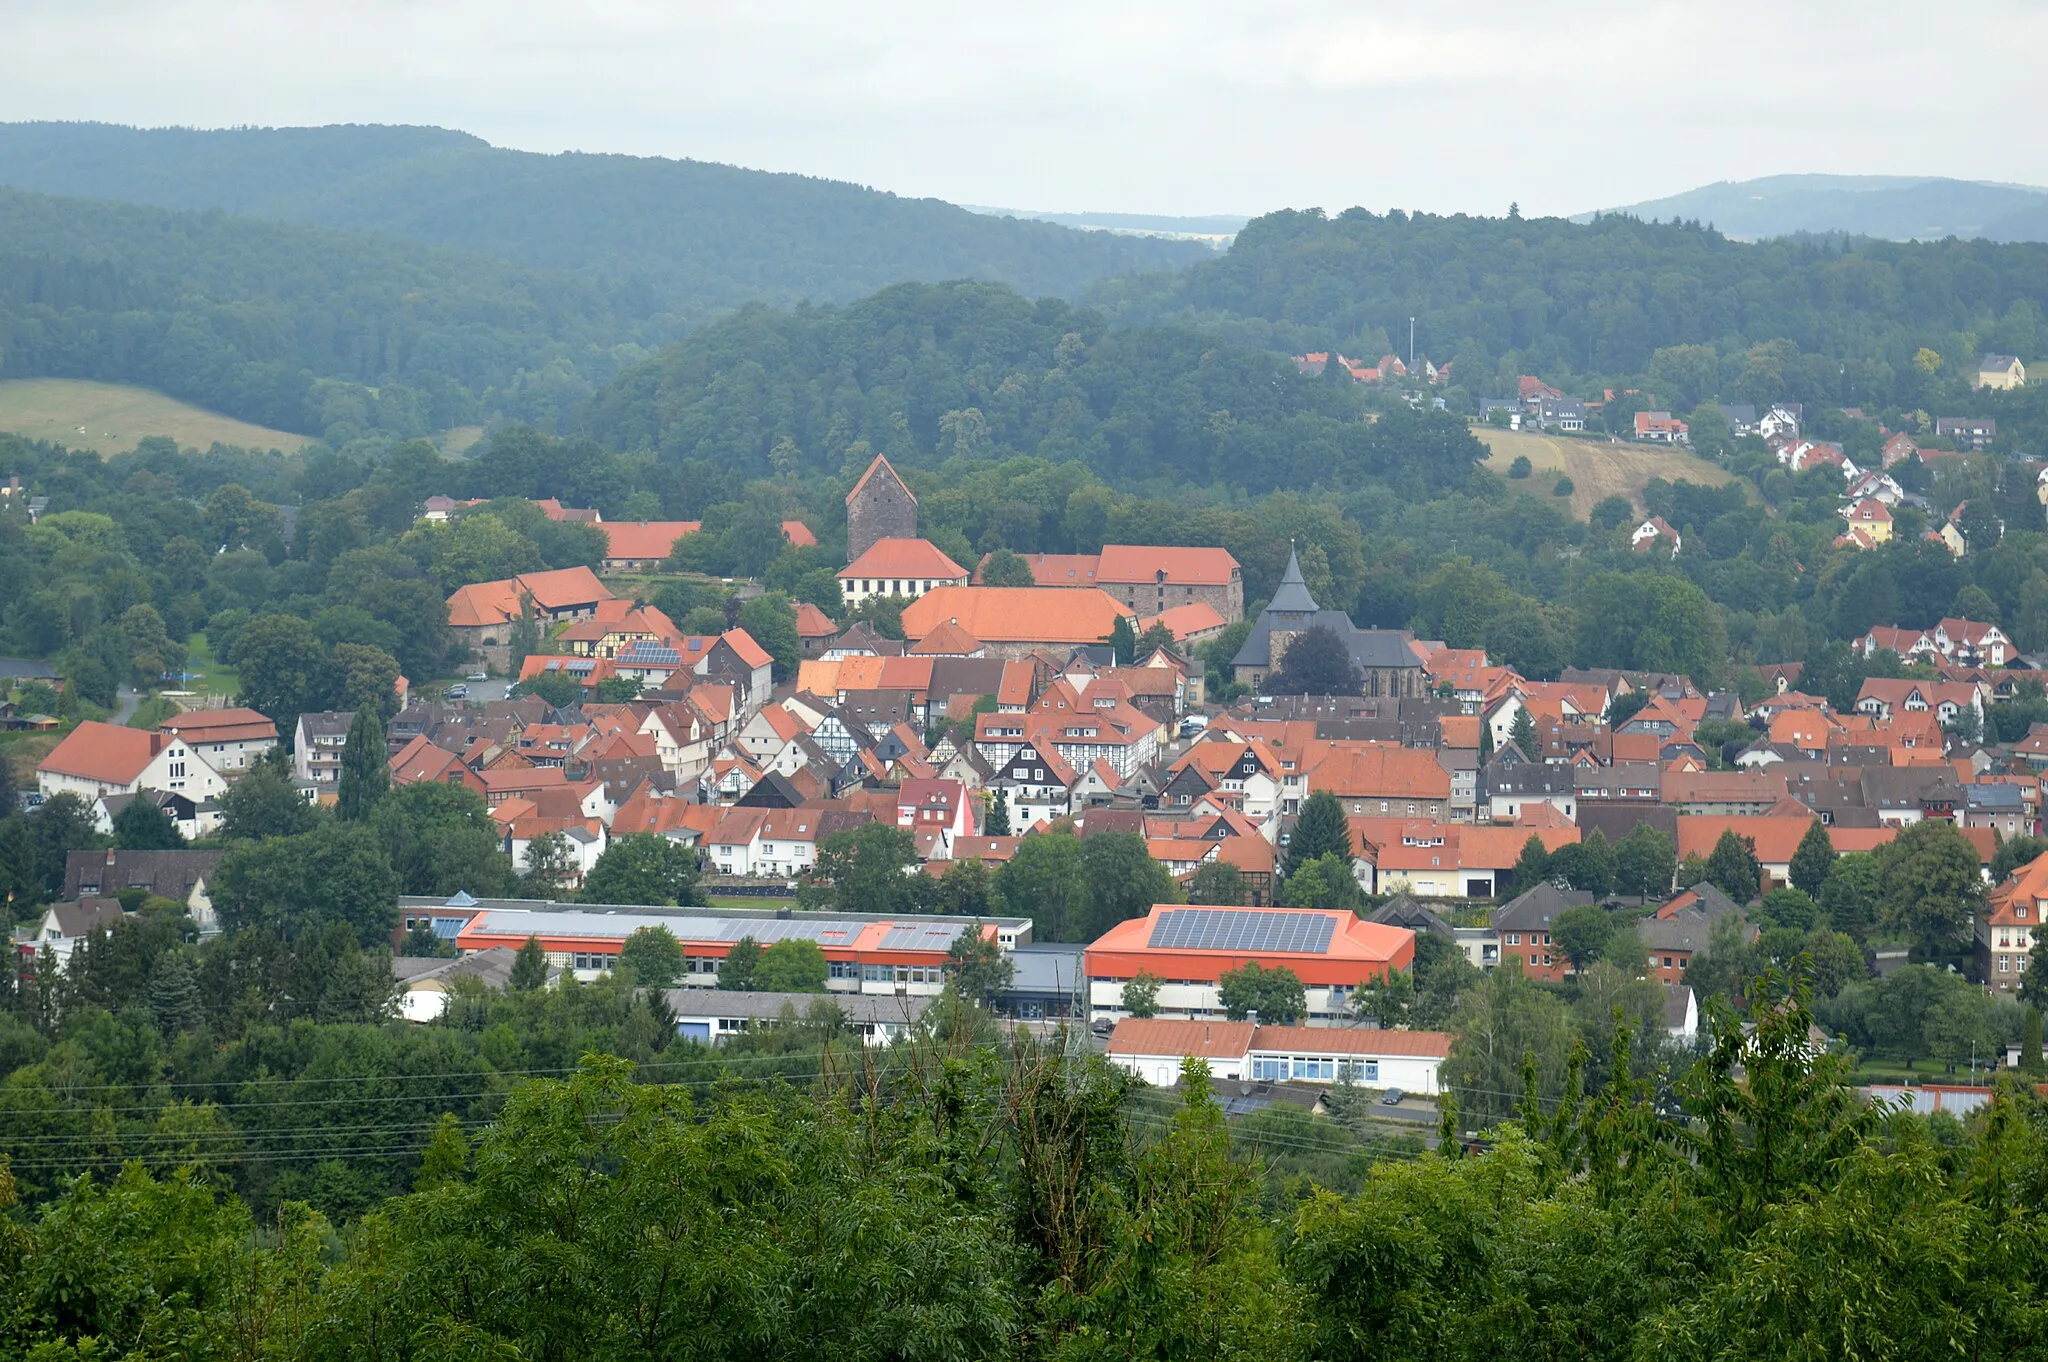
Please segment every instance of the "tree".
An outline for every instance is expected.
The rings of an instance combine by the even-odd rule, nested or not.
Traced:
[[[582,704],[585,698],[584,686],[572,677],[559,671],[542,671],[512,687],[510,693],[514,698],[529,695],[539,698],[552,709],[563,709]]]
[[[976,918],[991,916],[996,910],[996,897],[994,891],[994,877],[986,862],[978,859],[955,860],[948,865],[943,875],[939,877],[934,901],[939,912],[949,916]]]
[[[465,787],[441,781],[423,781],[394,787],[379,801],[369,821],[397,876],[402,894],[447,896],[461,891],[480,898],[511,893],[516,882],[511,861],[501,848],[500,834],[480,795]]]
[[[1360,908],[1364,903],[1364,895],[1351,862],[1336,855],[1327,855],[1306,863],[1282,883],[1281,904],[1286,907],[1331,910]]]
[[[1707,859],[1704,870],[1706,880],[1719,888],[1738,904],[1746,904],[1757,896],[1761,879],[1761,868],[1756,858],[1753,842],[1736,834],[1732,828],[1724,830]]]
[[[1302,802],[1289,840],[1283,874],[1291,876],[1307,863],[1334,854],[1349,864],[1354,851],[1347,815],[1340,800],[1329,790],[1315,790]]]
[[[984,817],[984,835],[992,837],[1012,836],[1010,811],[1006,788],[999,787],[994,793]]]
[[[2043,1047],[2043,1017],[2040,1007],[2029,1004],[2024,1015],[2020,1039],[2019,1067],[2022,1073],[2030,1078],[2038,1080],[2048,1069],[2048,1062],[2044,1062]]]
[[[2028,957],[2027,968],[2019,983],[2019,996],[2027,1005],[2037,1008],[2048,1007],[2048,931],[2034,930]]]
[[[992,1007],[996,999],[1009,988],[1014,976],[1014,964],[991,934],[985,934],[977,922],[964,929],[948,949],[947,971],[957,991],[984,1007]]]
[[[360,948],[373,948],[385,942],[398,922],[398,883],[373,831],[362,824],[326,823],[307,833],[288,838],[273,838],[233,850],[219,863],[211,891],[215,909],[224,927],[231,931],[247,927],[268,929],[287,941],[300,940],[334,926],[346,927]]]
[[[1158,1013],[1158,996],[1162,981],[1160,977],[1146,970],[1141,970],[1123,985],[1121,1001],[1124,1011],[1133,1018],[1146,1019],[1156,1017]]]
[[[741,606],[738,625],[773,659],[773,675],[779,680],[794,676],[802,657],[802,644],[797,631],[793,604],[782,592],[769,591]]]
[[[686,963],[682,947],[673,933],[663,924],[636,928],[621,946],[619,967],[630,972],[635,983],[643,988],[660,990],[674,987],[683,979]]]
[[[1299,634],[1289,643],[1277,669],[1269,674],[1265,688],[1273,694],[1358,695],[1363,687],[1363,675],[1353,661],[1348,645],[1332,630],[1322,626],[1315,626]]]
[[[158,1031],[168,1040],[199,1026],[203,1015],[196,975],[190,956],[184,951],[175,949],[160,952],[151,971],[147,994],[147,1006]]]
[[[762,951],[754,972],[753,989],[764,992],[797,993],[825,992],[829,975],[829,965],[821,946],[814,940],[789,938],[773,943]]]
[[[2048,854],[2048,837],[2022,835],[2001,841],[1994,854],[1990,869],[1993,885],[2001,884],[2017,870]]]
[[[1118,615],[1110,633],[1100,641],[1113,649],[1115,661],[1118,665],[1126,665],[1133,661],[1137,640],[1136,632],[1130,615]]]
[[[1883,892],[1882,877],[1877,858],[1866,852],[1838,856],[1822,888],[1820,902],[1826,920],[1833,929],[1848,935],[1861,946],[1877,923],[1879,905]]]
[[[1504,898],[1516,896],[1547,880],[1550,876],[1550,856],[1540,836],[1533,832],[1524,842],[1516,863],[1505,885],[1498,896]]]
[[[1084,940],[1089,919],[1088,888],[1080,840],[1062,823],[1046,832],[1022,838],[1015,855],[996,871],[997,895],[1010,911],[1033,919],[1035,936],[1043,940],[1061,942]]]
[[[513,992],[533,992],[541,989],[547,984],[548,966],[545,952],[538,938],[530,935],[517,951],[509,979],[509,986]]]
[[[1144,838],[1133,832],[1097,832],[1081,840],[1081,867],[1086,886],[1088,909],[1085,930],[1089,940],[1098,937],[1120,922],[1146,916],[1156,904],[1179,902],[1180,892],[1166,866],[1151,857]]]
[[[1542,759],[1532,717],[1526,707],[1518,707],[1510,728],[1509,741],[1526,759],[1533,761]]]
[[[146,793],[131,796],[112,821],[113,838],[117,847],[124,850],[167,850],[183,848],[188,844],[168,814]]]
[[[337,789],[336,816],[343,822],[361,822],[367,820],[375,806],[389,788],[389,752],[382,723],[374,709],[363,708],[356,711],[345,740]]]
[[[1883,926],[1914,938],[1918,959],[1945,961],[1964,949],[1983,895],[1977,852],[1959,830],[1947,820],[1928,819],[1908,826],[1876,853],[1882,890],[1879,916]]]
[[[1540,1102],[1556,1098],[1564,1090],[1568,1057],[1574,1044],[1574,1029],[1565,1002],[1528,981],[1511,959],[1465,990],[1448,1024],[1453,1043],[1441,1070],[1441,1083],[1455,1093],[1460,1124],[1467,1129],[1483,1131],[1509,1116],[1525,1089],[1524,1064],[1533,1056]]]
[[[1228,906],[1242,906],[1247,902],[1248,894],[1243,875],[1235,865],[1218,860],[1210,860],[1199,866],[1189,880],[1187,887],[1187,900],[1190,904]]]
[[[1777,927],[1803,933],[1810,931],[1819,923],[1820,914],[1817,904],[1800,890],[1792,888],[1777,888],[1766,893],[1750,915],[1759,927]]]
[[[585,877],[581,898],[592,903],[673,906],[698,902],[698,869],[693,851],[657,833],[623,834],[613,839]]]
[[[285,764],[282,748],[273,748],[256,761],[221,797],[222,819],[221,835],[229,840],[250,841],[273,837],[291,837],[311,830],[318,820],[317,808],[300,795]]]
[[[1255,1012],[1262,1023],[1276,1025],[1294,1025],[1306,1011],[1305,989],[1299,977],[1290,969],[1284,966],[1267,969],[1254,960],[1236,969],[1223,971],[1219,978],[1219,995],[1230,1021],[1244,1021]]]
[[[1170,627],[1161,623],[1154,623],[1137,638],[1134,647],[1134,658],[1141,661],[1162,649],[1178,658],[1186,654],[1178,637]]]
[[[1570,960],[1575,971],[1583,973],[1602,955],[1615,935],[1615,924],[1607,911],[1595,903],[1570,907],[1560,912],[1551,927],[1551,940]]]
[[[337,678],[334,693],[329,697],[333,708],[373,713],[379,724],[379,732],[399,710],[396,684],[400,671],[398,659],[380,648],[343,642],[333,649],[331,667]]]
[[[1596,829],[1580,843],[1566,843],[1550,854],[1547,874],[1550,879],[1560,881],[1573,889],[1591,893],[1597,898],[1604,898],[1613,888],[1615,857],[1602,832]]]
[[[1354,995],[1352,1008],[1361,1019],[1369,1019],[1380,1028],[1394,1028],[1408,1025],[1416,1002],[1417,982],[1411,971],[1389,969],[1377,978],[1360,986]]]
[[[857,828],[832,834],[820,844],[812,877],[813,885],[830,885],[830,902],[838,911],[883,915],[901,911],[910,888],[906,872],[917,863],[915,837],[911,830],[880,822],[870,822]]]
[[[750,934],[735,942],[719,966],[717,973],[717,987],[722,990],[747,991],[755,988],[758,969],[763,953],[758,943]]]
[[[416,921],[407,931],[397,951],[398,956],[412,958],[446,958],[455,955],[455,948],[452,942],[443,939],[434,929],[430,921],[423,918]]]
[[[240,630],[230,662],[238,669],[240,693],[245,703],[265,714],[282,730],[292,727],[300,713],[322,709],[329,690],[329,655],[306,621],[293,614],[261,615]]]
[[[1615,867],[1614,886],[1617,893],[1633,896],[1640,900],[1663,896],[1670,891],[1676,869],[1675,847],[1670,837],[1648,822],[1640,822],[1615,846]]]
[[[985,559],[981,567],[981,583],[990,587],[1028,587],[1037,585],[1027,559],[1007,548],[998,548]]]
[[[523,897],[553,899],[565,893],[573,868],[573,853],[567,837],[559,831],[549,831],[527,841],[525,860],[526,868],[519,878],[519,891]]]
[[[1790,862],[1789,877],[1793,886],[1816,901],[1837,857],[1825,825],[1817,817],[1810,824],[1797,847]]]

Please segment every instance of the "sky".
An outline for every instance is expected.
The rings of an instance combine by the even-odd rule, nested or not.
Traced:
[[[467,130],[501,146],[687,157],[843,179],[905,194],[1029,210],[1255,214],[1281,207],[1367,207],[1546,215],[1628,204],[1720,180],[1799,172],[1927,174],[2048,185],[2048,140],[1991,131],[2012,110],[2032,108],[2039,54],[2048,50],[2048,6],[2033,0],[1981,0],[1953,10],[1920,2],[1469,0],[1454,6],[1363,4],[1350,0],[1033,0],[1033,4],[644,0],[0,0],[0,120],[87,119],[158,127],[417,122]]]

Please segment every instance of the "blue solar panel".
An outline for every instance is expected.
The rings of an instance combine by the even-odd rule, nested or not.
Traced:
[[[1193,908],[1170,910],[1159,915],[1147,946],[1163,949],[1214,950],[1300,954],[1325,954],[1334,933],[1335,918],[1328,914],[1310,911],[1249,911],[1222,909]]]

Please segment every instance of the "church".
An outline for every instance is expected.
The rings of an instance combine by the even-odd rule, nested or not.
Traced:
[[[1272,600],[1260,614],[1233,662],[1233,680],[1256,690],[1283,661],[1289,645],[1302,634],[1317,627],[1329,630],[1347,645],[1353,665],[1363,674],[1362,695],[1370,697],[1426,696],[1430,683],[1412,636],[1403,631],[1359,629],[1345,612],[1321,608],[1311,594],[1302,575],[1297,554],[1291,550],[1287,568]]]

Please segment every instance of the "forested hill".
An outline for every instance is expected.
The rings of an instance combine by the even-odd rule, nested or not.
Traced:
[[[0,124],[0,185],[186,210],[219,209],[249,216],[374,232],[533,266],[629,281],[649,295],[649,307],[696,323],[746,302],[848,301],[899,281],[977,278],[1004,282],[1032,295],[1076,296],[1095,280],[1122,272],[1173,267],[1209,255],[1202,245],[1071,230],[1049,223],[979,215],[937,200],[904,198],[841,182],[687,160],[590,154],[541,155],[497,148],[466,134],[433,128],[360,126],[207,131],[64,123]]]
[[[1711,345],[1728,352],[1781,338],[1826,359],[1828,381],[1841,374],[1861,402],[1888,402],[1920,346],[1930,347],[1954,364],[1985,348],[2036,357],[2048,339],[2040,323],[2048,302],[2048,245],[1952,241],[1921,243],[1738,242],[1696,226],[1607,218],[1585,225],[1554,219],[1449,217],[1351,210],[1331,219],[1318,210],[1276,212],[1247,224],[1228,253],[1178,275],[1106,282],[1094,296],[1114,317],[1129,322],[1232,315],[1255,320],[1282,344],[1334,343],[1371,356],[1387,342],[1405,353],[1409,317],[1415,317],[1418,352],[1462,367],[1455,380],[1488,397],[1522,371],[1569,383],[1576,377],[1625,378],[1643,373],[1659,348]],[[1838,396],[1813,390],[1808,402]]]
[[[533,269],[391,239],[208,213],[186,213],[0,189],[0,378],[67,377],[146,385],[232,416],[341,442],[375,428],[406,437],[500,413],[553,427],[610,376],[686,330],[681,318],[652,308],[644,292],[621,283]]]
[[[1412,429],[1405,410],[1375,424],[1364,421],[1365,394],[1353,385],[1304,379],[1281,353],[1223,341],[1211,329],[1170,326],[1111,329],[1098,313],[1050,300],[1033,301],[996,284],[901,285],[843,308],[748,309],[705,328],[624,375],[591,406],[585,429],[608,446],[712,464],[749,475],[857,472],[877,450],[908,466],[1021,453],[1082,462],[1114,485],[1212,486],[1253,490],[1349,485],[1364,477],[1384,479],[1418,497],[1463,482],[1481,450],[1456,420]]]
[[[1950,236],[2007,241],[2044,240],[2042,228],[2048,225],[2048,191],[2026,186],[1930,177],[1796,174],[1714,184],[1608,211],[1648,220],[1705,222],[1732,236],[1753,240],[1795,234],[1844,234],[1892,240],[1938,240]]]

